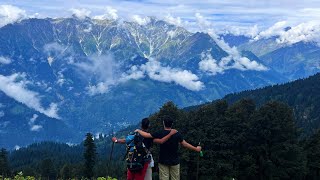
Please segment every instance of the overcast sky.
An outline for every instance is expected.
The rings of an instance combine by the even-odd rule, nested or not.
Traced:
[[[39,12],[39,17],[69,17],[72,13],[71,9],[85,9],[90,16],[94,16],[104,14],[111,9],[117,10],[115,12],[119,18],[128,19],[134,15],[147,16],[154,16],[160,18],[173,17],[177,20],[180,19],[183,24],[191,29],[194,29],[192,22],[195,22],[195,14],[199,13],[209,21],[217,28],[221,28],[229,26],[251,26],[258,25],[259,29],[269,27],[279,21],[286,21],[293,25],[303,22],[320,19],[320,0],[247,0],[243,1],[235,0],[177,0],[173,1],[165,0],[81,0],[19,0],[1,0],[0,4],[5,5],[12,5],[24,10],[29,16]],[[186,21],[191,23],[185,23]]]

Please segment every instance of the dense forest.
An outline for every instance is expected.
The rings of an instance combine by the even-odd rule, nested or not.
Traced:
[[[280,85],[269,86],[261,89],[244,91],[243,92],[227,95],[224,99],[228,101],[228,103],[234,103],[240,99],[247,98],[254,100],[258,107],[269,101],[279,101],[288,104],[294,111],[295,117],[297,121],[297,126],[301,129],[304,136],[308,136],[315,133],[320,127],[320,73],[319,73],[305,79],[301,79],[296,81]]]
[[[316,127],[310,127],[319,123],[319,103],[320,73],[310,78],[283,85],[279,85],[258,90],[245,92],[228,96],[223,99],[194,108],[180,109],[171,101],[163,105],[158,112],[149,117],[152,125],[150,131],[154,132],[162,129],[162,117],[169,116],[175,119],[174,128],[180,131],[185,140],[196,146],[200,141],[203,148],[204,157],[199,157],[198,153],[192,152],[184,149],[180,149],[181,157],[181,173],[182,179],[196,179],[197,173],[197,165],[199,161],[199,179],[258,179],[262,180],[269,179],[295,179],[299,180],[320,179],[320,133]],[[21,171],[25,176],[44,177],[52,179],[59,178],[67,179],[72,177],[79,179],[86,176],[86,141],[79,145],[70,145],[48,142],[39,143],[10,152],[2,149],[0,156],[0,174],[12,177]],[[112,134],[94,137],[94,150],[93,177],[100,177],[112,176],[122,180],[125,176],[125,164],[123,160],[126,148],[122,145],[116,144],[111,158],[110,156],[112,144],[111,139]],[[116,133],[117,137],[124,136],[138,127],[133,126]],[[157,160],[158,145],[154,145],[153,149],[155,160]],[[157,168],[154,168],[154,175],[157,175]],[[300,118],[305,118],[305,126]],[[244,99],[236,101],[239,97]]]
[[[279,102],[271,101],[257,108],[253,100],[244,99],[230,105],[224,100],[214,102],[192,111],[179,110],[172,102],[166,103],[159,112],[149,117],[152,123],[151,131],[156,131],[162,128],[161,123],[161,117],[169,115],[175,119],[175,128],[179,130],[187,141],[195,145],[200,141],[203,147],[204,157],[199,159],[197,153],[181,149],[181,171],[183,179],[195,179],[197,161],[200,160],[199,179],[229,179],[233,178],[240,179],[320,179],[320,133],[316,133],[308,139],[301,140],[298,128],[296,126],[293,111],[289,106]],[[85,176],[84,144],[73,146],[63,144],[44,142],[45,143],[34,144],[26,148],[11,152],[7,161],[1,156],[1,173],[8,176],[22,171],[24,175],[39,177],[49,177],[53,179],[59,177],[75,177],[80,178]],[[125,147],[116,144],[112,160],[109,162],[111,145],[110,137],[101,136],[95,139],[96,155],[93,173],[95,177],[106,177],[107,175],[121,179],[125,176],[125,165],[122,159],[125,152]],[[157,148],[155,144],[153,152],[157,154]],[[9,167],[6,171],[4,167]]]

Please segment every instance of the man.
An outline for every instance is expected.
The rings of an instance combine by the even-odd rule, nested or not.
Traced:
[[[145,163],[143,168],[141,171],[141,172],[134,173],[129,170],[127,170],[127,180],[152,180],[152,168],[154,163],[151,155],[151,161],[147,163]],[[171,136],[177,132],[177,131],[173,129],[167,134],[168,135],[158,139],[148,138],[146,138],[142,141],[149,152],[153,144],[153,142],[158,144],[162,144],[168,140]],[[144,118],[141,122],[141,131],[146,132],[147,132],[148,129],[150,125],[150,122],[148,118]],[[113,142],[118,143],[125,144],[127,140],[123,139],[118,139],[115,137],[113,137],[112,140]]]
[[[176,134],[172,135],[170,139],[162,144],[160,145],[159,162],[159,176],[160,180],[169,180],[170,177],[171,179],[172,180],[179,180],[180,178],[180,165],[178,153],[178,147],[180,143],[183,147],[184,147],[194,151],[199,152],[201,151],[201,146],[196,146],[198,147],[193,146],[184,140],[182,136],[178,131]],[[151,134],[140,130],[136,130],[136,132],[138,132],[145,138],[161,138],[165,137],[170,133],[172,129],[173,121],[170,117],[164,117],[163,122],[164,129],[158,132]]]

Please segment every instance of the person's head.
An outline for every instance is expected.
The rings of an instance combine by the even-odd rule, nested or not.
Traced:
[[[150,124],[150,122],[148,118],[144,118],[143,120],[142,118],[141,124],[141,128],[145,130],[147,130],[149,128]]]
[[[163,124],[165,128],[171,128],[173,124],[173,119],[169,116],[164,116],[163,119]]]

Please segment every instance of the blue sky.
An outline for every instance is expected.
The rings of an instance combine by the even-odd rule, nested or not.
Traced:
[[[117,10],[118,17],[126,19],[133,15],[148,16],[155,16],[161,18],[169,15],[176,18],[180,17],[182,21],[189,21],[191,22],[195,20],[195,14],[199,13],[216,26],[220,28],[224,26],[252,26],[256,24],[260,27],[267,27],[279,21],[287,21],[293,23],[299,23],[311,20],[320,19],[320,0],[314,0],[305,1],[297,0],[279,0],[275,1],[269,0],[248,0],[244,1],[234,0],[178,0],[174,1],[164,0],[135,0],[131,1],[127,0],[52,0],[48,1],[42,0],[1,0],[0,4],[12,5],[25,10],[28,15],[39,13],[39,17],[66,17],[73,13],[69,9],[80,9],[84,8],[91,12],[90,15],[100,15],[105,13],[107,6]]]

